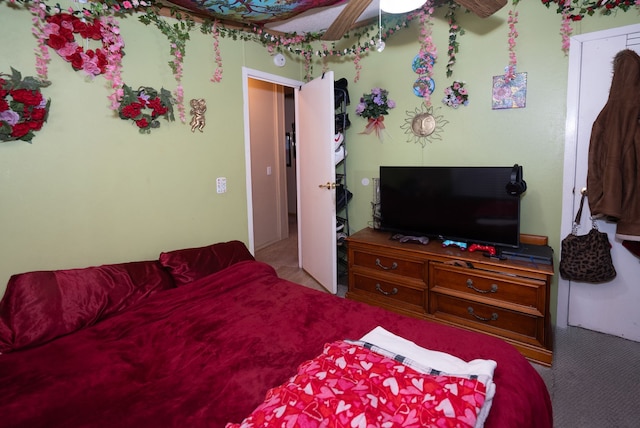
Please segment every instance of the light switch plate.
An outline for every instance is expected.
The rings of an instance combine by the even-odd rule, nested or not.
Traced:
[[[226,178],[224,177],[218,177],[216,180],[217,193],[219,194],[222,193],[226,193],[227,189],[226,184]]]

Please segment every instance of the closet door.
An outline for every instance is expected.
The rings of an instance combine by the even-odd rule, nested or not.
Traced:
[[[640,24],[626,27],[578,36],[572,40],[569,71],[567,130],[563,200],[563,216],[561,233],[563,237],[570,233],[572,221],[579,206],[581,189],[586,186],[589,145],[592,125],[608,99],[612,76],[612,60],[619,51],[628,48],[640,52]],[[601,284],[591,284],[559,280],[558,307],[558,325],[563,326],[564,316],[569,325],[581,327],[634,340],[640,342],[640,312],[637,308],[640,297],[640,260],[623,247],[620,241],[615,239],[615,224],[598,221],[599,230],[607,233],[612,246],[613,261],[618,274],[613,281]],[[585,203],[579,235],[587,233],[591,227],[589,210]]]

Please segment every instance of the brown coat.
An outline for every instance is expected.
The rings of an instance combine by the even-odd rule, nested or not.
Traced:
[[[622,239],[640,240],[640,62],[640,57],[636,52],[627,49],[616,54],[613,63],[613,78],[608,100],[593,125],[589,150],[587,184],[589,206],[593,217],[604,217],[617,223],[617,236]]]

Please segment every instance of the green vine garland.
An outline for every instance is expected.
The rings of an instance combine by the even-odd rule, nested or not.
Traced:
[[[456,55],[459,51],[459,43],[457,39],[459,35],[461,36],[465,34],[465,30],[458,25],[456,18],[456,12],[459,6],[456,2],[449,2],[448,10],[445,16],[449,24],[449,32],[448,55],[449,60],[446,66],[446,76],[451,77],[453,73],[453,68],[456,61]]]
[[[597,11],[604,15],[610,15],[618,9],[626,12],[633,7],[640,8],[640,6],[637,1],[629,0],[610,0],[606,1],[600,0],[571,0],[567,6],[565,0],[541,0],[542,4],[549,8],[554,4],[557,6],[556,11],[559,14],[568,13],[569,18],[573,21],[580,21],[586,16],[593,16]],[[518,0],[514,0],[514,4],[517,3]]]
[[[195,22],[190,16],[181,14],[180,11],[172,10],[172,16],[178,21],[172,25],[160,18],[158,9],[153,8],[148,10],[143,14],[138,17],[140,22],[146,25],[153,23],[169,40],[173,55],[177,50],[182,58],[185,56],[186,48],[186,42],[190,39],[189,32],[195,27]],[[167,62],[175,75],[178,72],[175,60]]]

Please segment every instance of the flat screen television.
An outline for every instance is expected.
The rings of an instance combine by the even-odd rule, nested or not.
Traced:
[[[514,248],[519,247],[520,221],[520,192],[515,196],[507,190],[507,185],[513,184],[513,166],[503,167],[481,167],[381,166],[379,180],[380,212],[379,229],[409,236],[426,236],[432,239],[450,240],[467,244],[478,244]],[[517,179],[522,180],[521,169]]]

